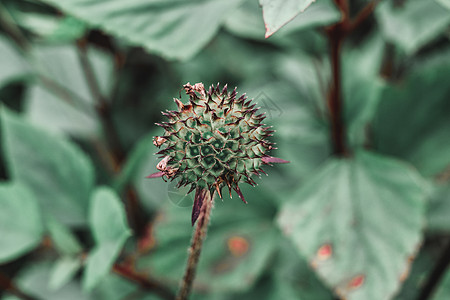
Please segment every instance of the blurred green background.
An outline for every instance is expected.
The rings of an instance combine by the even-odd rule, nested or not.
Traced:
[[[448,299],[450,295],[450,273],[445,273],[450,227],[450,2],[446,0],[349,1],[351,18],[374,3],[374,11],[347,36],[341,50],[342,116],[348,155],[340,160],[333,155],[328,105],[331,77],[328,29],[343,16],[332,0],[311,1],[239,0],[122,0],[0,0],[0,280],[0,299],[109,299],[169,299],[163,291],[175,292],[183,273],[192,230],[190,219],[192,195],[186,196],[171,183],[144,177],[156,171],[157,159],[152,139],[163,132],[155,123],[164,119],[160,111],[175,110],[174,97],[187,101],[181,86],[187,82],[236,86],[239,95],[246,93],[267,115],[266,124],[274,126],[277,149],[270,154],[288,160],[292,163],[266,169],[256,188],[241,186],[249,204],[243,204],[236,195],[216,201],[212,221],[201,259],[192,299],[339,299]],[[123,266],[163,288],[147,287],[120,271]],[[331,258],[319,256],[323,245],[332,247]],[[432,287],[433,295],[421,298],[424,288]],[[266,28],[274,33],[265,39]]]

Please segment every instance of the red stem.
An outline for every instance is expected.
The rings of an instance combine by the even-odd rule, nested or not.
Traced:
[[[171,300],[175,299],[175,296],[170,289],[164,286],[159,282],[158,282],[153,279],[149,278],[146,274],[138,273],[130,266],[122,264],[115,264],[113,267],[113,271],[123,277],[138,284],[138,285],[147,290],[150,290],[164,299]]]
[[[330,59],[332,71],[332,80],[328,96],[328,106],[330,115],[332,140],[333,144],[333,150],[334,154],[339,156],[346,155],[347,151],[346,146],[346,141],[345,126],[342,114],[343,112],[343,107],[341,71],[341,58],[340,54],[343,42],[348,35],[370,16],[379,0],[373,0],[364,7],[356,16],[353,20],[350,17],[349,0],[334,0],[342,15],[340,22],[328,28],[327,31],[330,48]]]
[[[342,18],[340,22],[328,28],[327,32],[329,40],[330,50],[330,58],[332,70],[332,80],[328,96],[328,105],[330,116],[333,147],[333,152],[337,155],[346,155],[345,134],[345,128],[342,116],[343,108],[341,85],[341,62],[340,53],[342,44],[348,32],[347,29],[349,25],[349,8],[347,0],[335,0],[335,2],[342,14]]]
[[[341,69],[340,52],[343,38],[343,34],[341,26],[337,25],[330,30],[329,33],[330,50],[332,73],[332,81],[328,101],[328,105],[330,112],[332,137],[334,150],[335,155],[342,155],[346,153],[345,142],[345,130],[342,118],[342,107],[341,82]]]

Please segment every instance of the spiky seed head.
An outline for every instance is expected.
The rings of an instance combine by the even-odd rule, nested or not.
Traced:
[[[247,98],[245,94],[237,98],[236,88],[229,93],[226,84],[223,89],[213,85],[206,91],[202,82],[192,85],[188,83],[183,86],[189,98],[188,103],[183,103],[178,99],[174,99],[179,110],[162,113],[170,120],[159,124],[165,131],[163,136],[154,137],[154,145],[164,148],[158,152],[162,159],[156,167],[160,172],[148,176],[153,177],[161,176],[170,180],[179,179],[178,186],[190,185],[190,192],[197,188],[206,189],[212,192],[216,191],[221,198],[221,188],[227,185],[230,195],[233,188],[242,200],[246,202],[237,184],[244,182],[256,185],[251,175],[264,173],[261,165],[286,161],[268,156],[267,153],[273,148],[273,144],[267,140],[273,131],[262,122],[266,116],[258,114],[256,109]]]

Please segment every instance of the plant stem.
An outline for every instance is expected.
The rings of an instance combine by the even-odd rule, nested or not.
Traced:
[[[328,106],[330,114],[331,127],[333,147],[333,152],[337,155],[346,155],[345,136],[345,129],[342,116],[343,106],[341,87],[341,61],[340,52],[342,44],[347,34],[347,29],[349,22],[349,8],[347,0],[335,0],[336,5],[338,6],[342,14],[342,18],[340,22],[327,29],[328,39],[329,37],[330,53],[330,58],[332,70],[332,80],[328,97]]]
[[[365,7],[362,8],[349,24],[348,29],[346,30],[350,31],[354,30],[356,28],[370,16],[374,10],[376,6],[380,1],[381,0],[373,0],[368,3],[367,3]]]
[[[447,238],[447,242],[441,255],[437,261],[431,273],[428,277],[417,299],[418,300],[425,300],[429,299],[432,295],[434,291],[441,281],[447,270],[450,265],[450,238]]]
[[[125,158],[125,153],[122,147],[116,126],[115,125],[112,116],[110,104],[102,94],[98,81],[96,77],[91,63],[88,57],[86,44],[84,40],[79,40],[77,44],[79,52],[79,59],[87,81],[91,93],[97,104],[96,108],[97,113],[101,120],[103,129],[111,156],[113,172],[118,173]],[[146,219],[141,208],[139,199],[132,186],[128,186],[126,190],[126,201],[128,220],[134,231],[137,236],[141,236],[144,232],[146,223]]]
[[[341,84],[341,69],[340,52],[342,40],[340,29],[340,25],[331,30],[329,35],[332,72],[332,81],[328,101],[328,105],[330,112],[331,124],[332,138],[335,155],[342,155],[346,152],[344,138],[345,140],[344,127],[342,116],[342,107]]]
[[[120,264],[115,264],[113,267],[113,271],[118,274],[127,279],[136,283],[143,288],[153,291],[156,294],[160,296],[164,299],[173,300],[175,297],[171,290],[160,283],[150,278],[144,274],[137,273],[129,266],[124,265]]]
[[[0,290],[5,290],[21,299],[26,300],[37,300],[39,299],[26,293],[21,290],[13,283],[11,279],[4,274],[0,273]]]
[[[115,167],[116,171],[120,169],[120,166],[125,157],[117,131],[114,123],[112,117],[110,106],[108,102],[103,96],[101,92],[100,87],[91,64],[88,57],[86,44],[82,41],[78,41],[77,44],[79,52],[79,58],[83,70],[90,90],[93,97],[97,103],[96,108],[98,114],[102,122],[103,129],[106,139],[115,161]]]
[[[203,189],[204,197],[199,216],[197,220],[196,228],[192,238],[191,245],[189,249],[189,256],[185,272],[176,300],[184,300],[188,299],[192,286],[194,280],[197,267],[202,247],[203,242],[206,236],[208,224],[209,224],[211,209],[212,209],[214,200],[210,193],[208,189]]]
[[[16,43],[21,49],[22,51],[26,51],[29,47],[29,43],[19,27],[16,24],[8,10],[1,2],[0,5],[0,25],[3,29]]]

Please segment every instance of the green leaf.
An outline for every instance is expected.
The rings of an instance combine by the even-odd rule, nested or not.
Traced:
[[[264,39],[265,35],[264,23],[262,9],[260,5],[256,2],[258,1],[246,0],[236,12],[230,15],[226,20],[225,26],[232,33],[245,38]],[[340,13],[332,3],[330,0],[322,0],[295,17],[278,31],[277,35],[267,41],[276,41],[280,35],[286,35],[293,32],[316,26],[322,26],[331,24],[337,22],[340,18]]]
[[[33,47],[32,52],[32,57],[36,63],[36,72],[39,80],[31,86],[27,96],[25,107],[26,114],[32,123],[40,126],[52,132],[60,132],[82,137],[98,137],[101,131],[95,106],[96,102],[90,90],[86,75],[80,62],[80,54],[74,45],[48,45]],[[110,56],[95,48],[88,48],[87,58],[91,65],[102,95],[108,99],[113,80],[113,62]]]
[[[82,37],[86,30],[86,25],[76,18],[63,16],[56,16],[51,14],[30,12],[30,11],[21,10],[20,6],[11,6],[10,9],[13,16],[19,26],[37,36],[40,41],[60,43],[75,41],[77,39]]]
[[[14,277],[17,286],[23,291],[39,299],[52,300],[95,300],[87,294],[83,294],[78,282],[73,281],[69,282],[56,291],[49,288],[49,283],[52,273],[53,261],[43,260],[31,264],[22,269],[18,276]]]
[[[292,242],[288,240],[284,240],[279,246],[279,250],[273,267],[272,269],[274,274],[278,281],[287,284],[296,291],[298,295],[297,297],[301,299],[312,299],[329,300],[334,299],[332,292],[324,286],[324,284],[319,280],[314,272],[303,257],[299,256],[297,251]]]
[[[117,257],[127,238],[131,235],[127,224],[125,210],[119,198],[112,189],[104,187],[97,189],[93,195],[90,208],[90,215],[89,219],[91,228],[96,244],[95,248],[91,252],[88,257],[84,278],[83,286],[85,290],[90,290],[107,274]]]
[[[39,206],[33,194],[23,185],[16,183],[0,183],[0,208],[0,264],[14,259],[35,248],[41,241],[43,230],[43,226]]]
[[[277,31],[283,26],[292,20],[300,13],[306,10],[315,0],[259,0],[259,2],[262,7],[263,13],[263,17],[266,30],[265,37],[269,37]]]
[[[65,255],[70,256],[78,254],[82,251],[82,247],[75,236],[70,231],[67,227],[58,221],[52,216],[46,216],[46,225],[50,235],[55,247],[60,253]]]
[[[145,291],[142,291],[139,286],[121,276],[111,273],[104,276],[97,286],[92,292],[93,298],[97,299],[112,300],[121,300],[141,294],[146,295],[152,294]],[[147,298],[136,296],[136,300],[150,300]],[[161,299],[156,297],[150,299]]]
[[[441,283],[440,284],[435,292],[431,298],[433,300],[447,300],[450,294],[450,271],[447,271],[442,279]]]
[[[399,84],[386,88],[382,94],[380,104],[372,128],[374,145],[377,150],[386,154],[396,156],[409,161],[413,164],[426,176],[433,176],[442,171],[450,164],[450,141],[448,133],[450,132],[450,104],[448,100],[450,95],[450,87],[447,83],[450,73],[450,57],[447,52],[440,56],[430,60],[425,65],[419,65],[413,69],[412,73]]]
[[[60,43],[73,41],[80,38],[84,35],[87,28],[85,23],[75,18],[68,16],[70,17],[64,17],[60,19],[58,25],[46,38],[47,41]]]
[[[404,273],[407,277],[401,288],[401,289],[394,299],[397,300],[406,300],[417,299],[419,294],[424,286],[425,282],[432,272],[436,262],[435,263],[436,258],[440,256],[442,252],[442,245],[438,243],[424,243],[424,246],[423,246],[412,264],[411,269],[408,273]]]
[[[158,171],[156,167],[159,161],[158,157],[153,153],[157,152],[157,148],[152,143],[153,136],[158,134],[151,133],[146,137],[144,138],[130,157],[131,160],[127,161],[124,171],[130,172],[134,164],[138,168],[134,171],[133,182],[141,199],[143,199],[143,204],[150,210],[154,210],[163,204],[171,200],[168,191],[175,191],[173,182],[168,184],[161,182],[162,178],[150,179],[145,177]]]
[[[360,146],[367,142],[367,137],[368,125],[372,120],[377,110],[378,105],[381,98],[381,93],[384,86],[384,82],[379,75],[379,70],[382,60],[384,52],[384,43],[379,36],[372,36],[361,46],[344,52],[342,65],[343,79],[344,115],[345,124],[348,137],[348,143],[354,146]]]
[[[198,53],[213,37],[217,32],[225,17],[229,15],[243,0],[203,0],[189,1],[169,0],[165,1],[155,0],[136,0],[124,2],[119,2],[112,0],[101,1],[91,0],[44,0],[48,3],[52,4],[88,23],[93,27],[99,27],[108,32],[133,44],[143,46],[149,51],[171,59],[188,59]]]
[[[421,231],[424,224],[425,202],[425,184],[419,175],[410,167],[394,160],[366,152],[359,152],[354,159],[334,159],[330,161],[305,183],[291,201],[285,204],[278,218],[279,224],[285,233],[295,244],[299,251],[310,263],[321,278],[339,295],[348,299],[389,299],[399,287],[402,273],[407,272],[410,263],[408,257],[415,253],[421,239]]]
[[[279,279],[275,277],[266,276],[259,281],[252,290],[242,294],[237,294],[231,299],[263,299],[267,300],[290,299],[296,299],[300,300],[305,299],[294,287]]]
[[[261,188],[254,188],[242,185],[241,189],[249,204],[245,205],[235,194],[232,200],[225,196],[223,201],[217,199],[212,215],[207,237],[203,247],[196,278],[196,284],[210,288],[216,291],[241,291],[248,290],[262,272],[274,253],[280,238],[280,234],[273,226],[273,215],[276,208],[271,196]],[[190,223],[191,203],[190,207],[180,207],[168,202],[155,227],[155,235],[156,247],[151,254],[140,259],[139,266],[146,268],[150,268],[155,276],[177,282],[182,278],[187,257],[187,250],[189,246],[193,228]]]
[[[409,0],[395,8],[395,1],[384,1],[377,6],[376,11],[376,16],[381,28],[383,34],[387,40],[395,44],[408,54],[414,53],[421,47],[443,33],[450,23],[450,14],[434,1],[413,0]]]
[[[90,161],[76,145],[60,136],[51,135],[46,132],[34,127],[3,107],[0,114],[2,122],[2,137],[7,165],[13,179],[26,185],[34,195],[40,204],[43,211],[54,215],[57,219],[66,224],[84,224],[86,217],[87,203],[89,199],[94,179],[93,169]]]
[[[0,36],[0,66],[1,64],[0,73],[0,87],[1,87],[16,79],[26,76],[30,71],[29,66],[26,61],[19,53],[18,49],[13,46],[9,41],[9,40],[2,36]]]
[[[143,186],[148,183],[152,186],[152,181],[144,178],[152,173],[156,172],[156,165],[148,165],[149,168],[145,171],[149,174],[143,175],[141,173],[137,174],[141,169],[142,165],[146,163],[149,160],[156,162],[156,158],[154,154],[157,148],[153,144],[153,138],[158,135],[156,131],[153,131],[147,135],[140,140],[129,155],[125,164],[115,182],[114,186],[117,191],[121,191],[125,186],[127,184],[132,181],[138,176],[137,180],[142,183],[141,189],[145,187]],[[150,157],[154,159],[147,159]]]
[[[79,269],[81,266],[81,259],[78,257],[65,256],[58,259],[55,263],[52,269],[49,281],[49,288],[52,290],[57,290],[59,289],[70,281]]]
[[[274,102],[280,107],[281,114],[266,122],[277,130],[276,141],[279,150],[273,155],[292,162],[284,166],[282,170],[288,170],[295,180],[297,185],[301,180],[310,176],[311,172],[327,159],[331,152],[330,148],[329,127],[325,119],[326,111],[323,99],[324,93],[321,82],[327,82],[328,78],[327,74],[321,74],[324,66],[321,62],[317,61],[306,55],[280,57],[277,61],[281,82],[271,82],[260,89]]]
[[[446,8],[450,10],[450,0],[435,0],[436,2],[440,4]]]
[[[450,232],[450,185],[438,185],[432,195],[428,206],[427,223],[427,229],[428,229],[434,232]]]
[[[27,95],[27,100],[25,109],[26,117],[30,122],[39,126],[52,133],[68,133],[75,136],[84,137],[94,137],[99,136],[100,131],[100,125],[96,117],[92,107],[80,107],[74,103],[68,102],[41,85],[36,84],[29,87]]]

